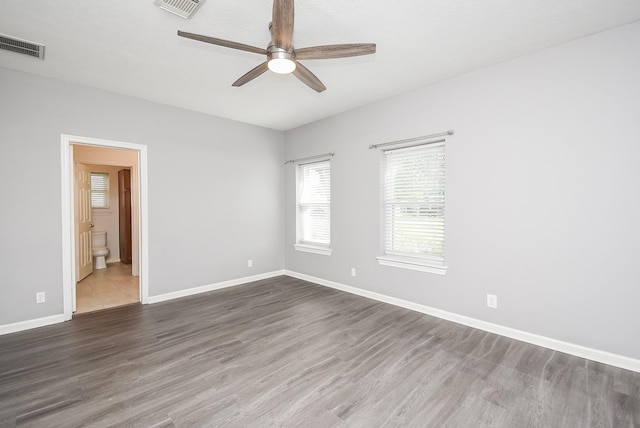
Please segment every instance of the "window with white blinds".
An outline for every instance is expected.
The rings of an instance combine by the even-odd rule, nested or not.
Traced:
[[[329,254],[328,250],[330,245],[330,203],[331,199],[330,184],[330,160],[326,160],[297,164],[297,181],[298,193],[297,198],[298,206],[297,217],[298,233],[296,249],[304,251],[318,252],[322,254]]]
[[[416,146],[386,150],[383,155],[383,204],[384,248],[385,256],[394,263],[380,263],[393,265],[406,264],[400,267],[430,266],[444,269],[445,241],[445,148],[444,141]],[[418,270],[433,271],[419,268]]]
[[[92,172],[90,176],[91,176],[91,208],[109,208],[109,173]]]

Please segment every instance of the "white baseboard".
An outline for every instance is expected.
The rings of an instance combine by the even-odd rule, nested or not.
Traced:
[[[280,270],[247,277],[197,287],[156,296],[149,297],[149,303],[156,303],[169,300],[224,288],[278,276],[285,275],[284,270]],[[0,335],[8,334],[63,322],[65,321],[64,314],[52,316],[24,321],[5,325],[0,325]]]
[[[0,326],[0,335],[3,335],[22,331],[54,324],[64,322],[64,314],[60,314],[51,316],[24,321]]]
[[[558,340],[511,328],[442,310],[382,294],[295,272],[285,269],[284,274],[293,277],[350,293],[415,311],[464,325],[543,347],[587,359],[633,371],[640,372],[640,360]]]
[[[156,303],[229,287],[282,275],[286,275],[382,302],[429,315],[507,337],[587,359],[633,371],[640,373],[640,360],[596,349],[586,347],[480,320],[378,293],[288,270],[280,270],[216,283],[149,297],[149,303]],[[0,326],[0,335],[3,335],[58,323],[65,321],[64,314],[59,314]]]
[[[255,281],[266,279],[278,276],[285,275],[285,270],[278,270],[280,271],[275,271],[251,276],[205,285],[173,292],[149,297],[149,303],[151,304],[188,296],[220,289],[234,286]]]

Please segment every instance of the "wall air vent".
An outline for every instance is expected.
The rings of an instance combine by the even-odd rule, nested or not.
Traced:
[[[190,18],[195,12],[198,7],[204,0],[157,0],[157,4],[163,9],[184,18]]]
[[[44,59],[44,55],[45,45],[28,41],[2,34],[0,34],[0,50],[6,50],[42,59]]]

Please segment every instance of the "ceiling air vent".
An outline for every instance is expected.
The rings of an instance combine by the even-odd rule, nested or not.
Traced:
[[[44,59],[44,52],[45,46],[42,44],[32,42],[6,35],[0,34],[0,50],[6,50],[30,56],[42,59]]]
[[[204,0],[158,0],[157,2],[160,8],[184,18],[189,18],[193,15],[200,4]]]

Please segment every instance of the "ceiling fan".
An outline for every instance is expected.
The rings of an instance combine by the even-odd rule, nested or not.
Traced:
[[[295,49],[292,43],[294,20],[294,0],[274,0],[272,22],[268,25],[272,36],[271,41],[266,49],[235,42],[181,31],[177,31],[179,36],[234,49],[266,55],[266,61],[251,70],[234,82],[232,86],[239,87],[251,81],[269,70],[281,74],[291,73],[308,86],[318,92],[324,91],[327,87],[307,68],[297,60],[329,59],[358,56],[376,53],[376,47],[375,43],[353,44],[336,44]]]

